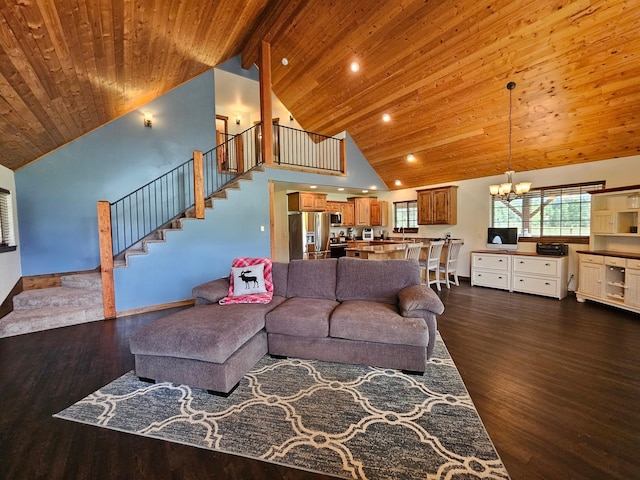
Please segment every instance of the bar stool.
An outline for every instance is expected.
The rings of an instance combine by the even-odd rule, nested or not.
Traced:
[[[440,273],[439,275],[440,258],[445,241],[444,240],[430,241],[426,262],[424,266],[425,272],[425,283],[430,286],[435,283],[438,291],[441,291],[440,282]],[[434,278],[432,281],[429,274],[433,271],[434,273]]]
[[[445,262],[439,264],[439,271],[444,273],[444,279],[445,279],[447,288],[450,288],[450,276],[453,274],[455,285],[459,287],[459,283],[457,273],[457,262],[460,250],[463,243],[463,239],[453,239],[449,241],[447,254]]]
[[[422,241],[417,243],[410,243],[406,244],[405,255],[405,259],[415,259],[417,262],[419,259],[420,252],[423,245]]]

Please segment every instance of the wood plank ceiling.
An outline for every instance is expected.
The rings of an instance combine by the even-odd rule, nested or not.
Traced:
[[[332,135],[346,129],[389,188],[412,187],[501,174],[507,169],[509,81],[518,83],[513,93],[513,166],[516,180],[525,178],[518,172],[640,154],[640,9],[636,0],[497,0],[493,1],[451,0],[336,1],[330,0],[221,0],[22,0],[18,2],[2,0],[0,10],[0,163],[14,170],[158,96],[241,52],[245,67],[255,63],[260,39],[271,42],[273,90],[306,130]],[[348,70],[352,60],[361,63],[357,74]],[[390,114],[391,122],[381,121],[384,112]],[[414,154],[416,162],[406,162],[407,154]],[[288,58],[287,67],[279,59]]]

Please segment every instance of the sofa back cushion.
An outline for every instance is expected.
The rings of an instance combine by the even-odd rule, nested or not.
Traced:
[[[368,260],[346,257],[341,257],[338,262],[337,273],[336,298],[340,302],[350,300],[376,301],[395,305],[398,301],[397,293],[402,289],[408,286],[421,284],[420,265],[414,260]]]
[[[326,259],[324,260],[292,260],[289,264],[287,290],[287,297],[298,297],[319,298],[335,300],[336,296],[336,277],[337,259]]]
[[[273,294],[276,296],[286,297],[287,289],[287,283],[289,263],[273,262],[272,267],[272,277],[274,289]]]

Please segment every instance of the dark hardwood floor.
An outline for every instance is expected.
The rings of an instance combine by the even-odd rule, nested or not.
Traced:
[[[591,303],[579,304],[572,295],[562,301],[474,287],[464,283],[440,294],[447,309],[440,319],[439,329],[459,369],[489,433],[513,479],[629,479],[640,477],[640,316]],[[0,340],[0,478],[5,479],[295,479],[314,479],[322,476],[252,460],[56,419],[51,416],[134,367],[127,339],[136,328],[171,311],[157,313],[81,325]]]

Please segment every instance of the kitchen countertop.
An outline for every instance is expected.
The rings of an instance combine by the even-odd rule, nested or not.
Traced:
[[[393,243],[395,244],[371,245],[367,246],[351,247],[345,248],[347,257],[354,257],[364,259],[379,260],[405,258],[405,244],[401,244]]]

